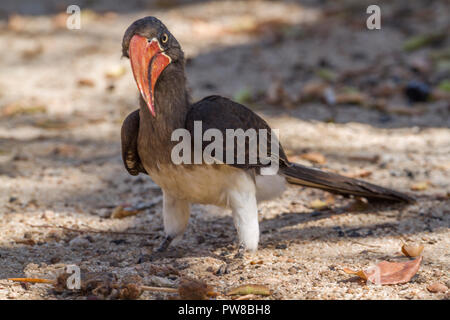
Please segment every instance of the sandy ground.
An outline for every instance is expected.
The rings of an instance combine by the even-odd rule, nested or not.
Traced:
[[[252,283],[269,285],[273,292],[269,299],[449,299],[448,292],[430,293],[426,287],[437,281],[449,287],[450,241],[449,179],[450,159],[449,101],[441,98],[411,106],[399,92],[387,96],[388,110],[346,103],[334,104],[296,99],[306,85],[319,80],[316,70],[325,68],[340,76],[351,69],[357,76],[326,83],[338,93],[345,85],[355,87],[370,96],[374,95],[372,89],[383,84],[396,88],[416,77],[409,66],[428,68],[427,57],[449,49],[449,36],[439,46],[406,53],[401,48],[406,38],[418,33],[445,28],[450,7],[443,1],[416,1],[412,13],[404,8],[409,1],[398,1],[396,6],[383,2],[386,9],[381,31],[368,31],[364,26],[366,17],[364,3],[354,6],[347,0],[341,9],[331,4],[321,7],[313,1],[295,2],[253,1],[249,2],[195,2],[172,6],[159,6],[138,9],[117,8],[117,13],[84,11],[81,30],[66,30],[63,9],[38,8],[37,16],[22,15],[0,21],[0,47],[9,49],[0,51],[0,279],[25,276],[53,278],[67,265],[76,264],[85,271],[112,272],[119,276],[139,274],[148,285],[176,287],[181,276],[188,276],[204,280],[220,293],[219,299],[228,298],[222,293],[239,284]],[[318,211],[310,207],[312,201],[329,197],[325,192],[291,186],[279,200],[260,204],[261,240],[259,252],[234,261],[236,234],[229,212],[215,207],[193,206],[190,224],[183,240],[164,257],[151,262],[137,263],[139,256],[150,253],[163,236],[160,202],[137,215],[114,220],[109,216],[116,206],[123,203],[138,204],[159,199],[162,191],[146,176],[130,177],[123,166],[120,154],[120,126],[125,116],[136,108],[137,94],[128,61],[119,57],[122,33],[132,21],[146,15],[154,15],[162,19],[182,44],[188,58],[187,75],[194,100],[209,94],[221,94],[245,102],[279,130],[282,143],[292,157],[312,151],[321,153],[326,159],[324,164],[304,163],[347,174],[357,174],[366,170],[366,180],[414,194],[419,202],[413,205],[371,204],[361,210],[350,210],[354,200],[336,197],[328,209]],[[407,261],[400,251],[403,242],[424,244],[423,262],[416,276],[406,284],[381,286],[365,284],[344,273],[341,268],[366,268],[380,261]],[[46,284],[23,285],[0,280],[0,299],[86,299],[75,292],[56,293]],[[424,74],[433,86],[450,74],[433,67]],[[148,233],[144,235],[75,232],[60,227],[76,229]],[[144,293],[141,299],[166,299],[169,295]],[[281,83],[285,93],[273,96],[274,83]],[[424,190],[412,191],[410,187],[427,181]],[[12,4],[5,1],[1,13],[10,13]],[[104,9],[109,7],[101,1],[97,6]]]

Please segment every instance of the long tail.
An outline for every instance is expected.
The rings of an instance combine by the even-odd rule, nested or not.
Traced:
[[[397,191],[372,184],[363,181],[342,176],[334,173],[326,172],[317,169],[304,166],[298,164],[292,163],[287,166],[280,167],[281,172],[286,178],[289,183],[321,189],[334,193],[347,194],[360,196],[370,198],[387,199],[387,200],[407,202],[410,203],[415,202],[415,199],[407,195]]]

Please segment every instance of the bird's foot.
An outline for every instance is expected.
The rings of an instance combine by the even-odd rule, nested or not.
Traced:
[[[233,258],[236,259],[242,259],[244,258],[245,250],[246,250],[244,245],[242,244],[240,244],[238,248],[237,252],[234,256]]]
[[[155,249],[152,253],[148,254],[142,254],[138,259],[137,263],[140,264],[146,262],[151,262],[159,260],[159,259],[169,257],[173,255],[175,253],[168,251],[164,251],[160,252],[156,250]]]
[[[152,261],[151,255],[149,254],[140,254],[138,258],[136,263],[138,264],[142,264],[143,263]]]
[[[165,252],[170,245],[173,240],[173,237],[169,236],[166,236],[163,240],[159,246],[155,251],[155,252],[162,253],[160,252]]]
[[[245,247],[242,243],[238,248],[237,253],[234,255],[232,259],[227,258],[224,264],[221,265],[215,273],[215,275],[220,276],[227,274],[232,270],[234,270],[241,265],[242,265],[244,259]]]
[[[216,271],[215,274],[217,276],[221,276],[229,273],[229,264],[227,263],[222,264]]]
[[[166,236],[158,247],[150,254],[142,254],[139,258],[137,262],[139,264],[141,263],[154,261],[167,256],[168,253],[167,250],[173,240],[174,239],[170,236]]]

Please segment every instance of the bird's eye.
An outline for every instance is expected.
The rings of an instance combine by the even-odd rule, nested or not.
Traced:
[[[167,43],[168,39],[169,39],[167,34],[165,33],[164,33],[161,38],[162,43]]]

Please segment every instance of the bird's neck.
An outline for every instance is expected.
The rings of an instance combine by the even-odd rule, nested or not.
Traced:
[[[190,107],[189,97],[186,85],[186,80],[184,70],[184,66],[180,65],[171,64],[163,72],[157,82],[155,88],[155,116],[153,116],[144,100],[140,97],[140,130],[138,142],[140,146],[139,153],[149,153],[148,156],[141,155],[141,159],[144,159],[144,165],[148,170],[157,167],[158,164],[171,163],[171,151],[176,142],[171,140],[172,133],[179,128],[185,128],[186,117]]]
[[[172,131],[178,128],[184,128],[186,116],[190,105],[188,92],[186,86],[186,81],[184,69],[184,65],[180,62],[179,64],[169,65],[164,71],[156,83],[154,96],[155,117],[151,114],[149,109],[141,96],[140,101],[141,119],[145,127],[150,127],[161,132],[157,135],[165,135],[169,133],[171,135]]]

